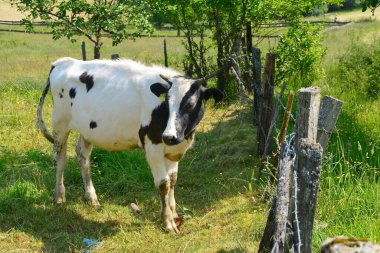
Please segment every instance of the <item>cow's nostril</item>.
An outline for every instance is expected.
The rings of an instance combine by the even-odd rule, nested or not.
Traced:
[[[171,145],[178,144],[178,141],[176,137],[172,135],[163,135],[163,140],[165,144]]]

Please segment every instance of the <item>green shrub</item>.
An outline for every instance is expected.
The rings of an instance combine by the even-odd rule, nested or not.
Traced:
[[[296,89],[313,85],[316,80],[320,77],[321,71],[320,65],[322,57],[325,55],[326,50],[321,44],[321,35],[322,27],[320,26],[307,23],[300,23],[291,27],[290,27],[287,33],[280,38],[279,44],[276,50],[277,57],[276,62],[276,78],[278,82],[285,82],[292,87]]]
[[[376,43],[376,39],[369,44],[357,43],[353,43],[351,49],[339,58],[336,73],[339,77],[338,81],[346,84],[347,86],[343,89],[353,89],[358,93],[358,97],[363,96],[367,98],[376,99],[379,97],[380,87],[380,44]]]

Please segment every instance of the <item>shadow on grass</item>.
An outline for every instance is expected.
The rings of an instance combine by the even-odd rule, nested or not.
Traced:
[[[65,171],[65,180],[67,204],[63,206],[53,205],[53,197],[55,181],[55,172],[52,168],[52,156],[35,150],[29,150],[23,153],[17,153],[3,150],[3,159],[0,158],[0,187],[4,188],[0,192],[0,230],[5,232],[12,228],[32,235],[42,241],[46,250],[54,252],[64,252],[80,248],[83,238],[103,239],[116,233],[121,224],[121,220],[99,219],[90,219],[93,215],[81,214],[71,205],[83,201],[83,189],[82,180],[74,157],[69,159],[68,167]],[[245,191],[253,169],[254,139],[255,131],[250,120],[249,112],[241,112],[239,116],[231,114],[231,119],[221,122],[217,121],[210,131],[197,133],[194,146],[179,165],[179,176],[176,189],[176,196],[179,214],[195,216],[203,216],[215,204]],[[146,220],[150,220],[160,225],[159,211],[160,206],[153,182],[153,178],[141,150],[135,150],[124,152],[107,152],[95,148],[92,157],[92,171],[95,187],[101,203],[129,206],[130,202],[136,202],[144,208],[143,213],[135,216],[140,221],[131,224],[127,222],[127,230],[140,230]],[[95,209],[83,207],[93,212],[99,212]],[[106,215],[100,211],[98,216]]]
[[[5,232],[12,230],[24,232],[43,242],[43,250],[50,252],[67,252],[71,251],[75,248],[81,248],[83,238],[102,238],[113,235],[120,224],[116,221],[111,220],[103,221],[96,221],[85,217],[77,212],[70,206],[53,204],[53,197],[50,193],[54,191],[49,188],[54,188],[54,171],[51,166],[51,158],[47,155],[38,151],[30,150],[22,154],[11,153],[2,149],[2,158],[0,162],[1,169],[0,208],[0,231]],[[16,247],[29,247],[27,242],[12,239],[12,243]],[[98,210],[93,209],[95,213]]]

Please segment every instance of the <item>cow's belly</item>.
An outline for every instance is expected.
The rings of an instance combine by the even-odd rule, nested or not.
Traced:
[[[140,127],[136,118],[126,116],[122,118],[117,115],[107,114],[102,115],[102,117],[97,117],[97,113],[93,112],[85,115],[75,115],[71,123],[71,129],[74,129],[81,133],[86,140],[94,145],[106,150],[123,150],[135,148],[141,145],[139,139],[138,132]]]
[[[139,139],[139,130],[141,126],[141,109],[137,100],[137,98],[125,98],[119,95],[107,96],[106,92],[104,92],[102,98],[97,100],[85,99],[76,101],[71,108],[71,113],[70,128],[79,131],[86,140],[103,149],[110,150],[123,150],[137,147],[141,145]]]

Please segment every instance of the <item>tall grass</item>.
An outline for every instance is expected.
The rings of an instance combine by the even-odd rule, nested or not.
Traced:
[[[371,76],[374,70],[379,68],[379,54],[380,46],[377,42],[378,30],[374,29],[379,23],[373,22],[356,24],[348,28],[351,32],[341,46],[340,50],[329,52],[325,61],[325,78],[322,87],[324,94],[332,95],[344,101],[343,108],[337,126],[337,130],[333,135],[328,149],[325,156],[321,181],[314,235],[314,249],[317,250],[325,238],[343,235],[359,238],[366,238],[380,244],[380,129],[379,125],[380,119],[380,99],[377,92],[373,93],[373,88],[379,85],[379,80],[371,84],[371,80],[375,80],[377,76]],[[336,31],[335,35],[328,33],[325,41],[329,46],[334,38],[345,31]],[[368,33],[363,36],[364,30]]]

